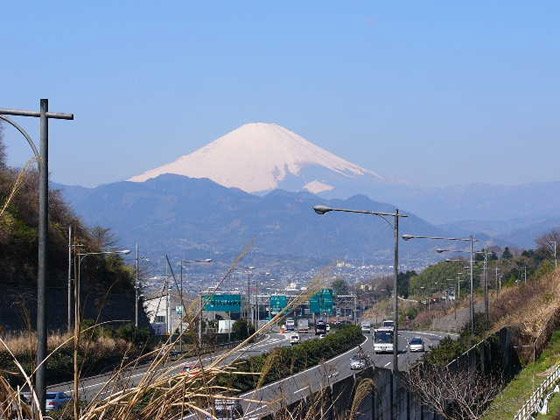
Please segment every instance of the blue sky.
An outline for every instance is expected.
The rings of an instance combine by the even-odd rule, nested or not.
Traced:
[[[76,113],[76,121],[51,122],[51,179],[68,184],[94,185],[125,179],[188,153],[244,123],[258,121],[277,122],[342,157],[387,176],[429,186],[481,182],[512,184],[558,179],[560,84],[560,3],[553,1],[477,1],[461,2],[433,1],[282,1],[147,2],[131,1],[8,2],[1,7],[0,34],[2,41],[0,107],[35,109],[41,97],[49,98],[51,111]],[[6,130],[10,163],[20,165],[30,156],[23,142],[12,130]],[[26,126],[36,135],[37,123],[26,121]]]

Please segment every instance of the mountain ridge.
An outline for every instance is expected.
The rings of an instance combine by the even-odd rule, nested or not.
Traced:
[[[374,172],[346,160],[318,146],[299,135],[277,124],[260,122],[244,124],[202,147],[169,163],[130,178],[129,181],[142,182],[167,173],[182,175],[194,178],[208,178],[226,187],[236,187],[251,193],[262,193],[281,187],[282,181],[289,177],[300,177],[306,168],[319,168],[329,174],[331,179],[367,177],[382,182],[382,177]],[[299,183],[299,188],[315,193],[332,190],[337,186],[325,181],[325,177],[303,176]]]

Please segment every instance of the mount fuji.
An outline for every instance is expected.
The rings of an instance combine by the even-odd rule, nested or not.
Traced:
[[[279,125],[270,123],[250,123],[242,126],[228,133],[205,146],[172,162],[133,177],[128,181],[141,182],[166,174],[182,175],[192,178],[207,178],[227,188],[235,187],[249,193],[263,193],[277,189],[292,191],[305,191],[316,194],[329,192],[339,197],[352,195],[363,190],[363,186],[387,182],[382,176],[339,157],[321,148],[295,133]]]

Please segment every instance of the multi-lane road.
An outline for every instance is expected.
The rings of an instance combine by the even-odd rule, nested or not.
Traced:
[[[357,372],[350,369],[350,358],[359,351],[357,347],[319,365],[277,382],[265,386],[259,389],[243,394],[241,403],[246,416],[258,418],[295,402],[320,390],[329,385],[351,376]],[[402,331],[399,334],[399,351],[398,358],[400,370],[405,370],[423,355],[422,353],[412,353],[407,351],[408,340],[415,335],[423,338],[426,346],[426,351],[437,344],[446,334]],[[222,363],[229,364],[237,359],[267,352],[277,347],[290,345],[289,334],[270,333],[266,335],[258,342],[248,345],[227,357]],[[80,386],[80,399],[90,400],[95,397],[103,396],[102,390],[111,377],[111,373],[83,379]],[[374,367],[391,369],[393,360],[393,354],[373,354],[372,335],[368,335],[360,347],[370,358]],[[206,366],[220,356],[221,352],[196,358],[184,359],[169,363],[162,368],[171,375],[180,371],[184,365],[200,361]],[[148,370],[148,365],[130,368],[124,375],[127,386],[136,386]],[[61,391],[72,393],[72,382],[49,386],[48,391]],[[314,334],[301,334],[303,340],[315,338]]]
[[[289,339],[283,334],[270,333],[265,335],[261,340],[243,347],[230,355],[224,360],[223,364],[227,365],[240,358],[267,352],[276,347],[281,346],[289,345]],[[82,379],[80,385],[80,398],[88,401],[96,397],[104,396],[103,390],[107,383],[112,377],[112,373],[93,376]],[[183,366],[201,361],[204,365],[208,365],[228,349],[217,352],[201,356],[200,358],[195,357],[173,361],[166,364],[160,368],[167,374],[172,375],[180,372]],[[126,385],[131,387],[139,384],[142,378],[149,369],[149,364],[134,367],[122,372],[120,376],[126,380]],[[73,382],[67,382],[49,386],[47,390],[52,392],[61,391],[73,394]]]
[[[354,348],[318,366],[314,367],[285,379],[265,386],[259,389],[243,394],[241,403],[243,407],[245,416],[259,418],[311,395],[334,383],[351,376],[358,371],[350,370],[350,358],[358,352],[358,348]],[[414,362],[423,357],[423,353],[414,353],[406,351],[410,338],[418,336],[423,338],[426,346],[426,352],[447,335],[443,333],[428,333],[401,331],[399,335],[399,352],[398,356],[399,370],[407,370]],[[365,341],[361,346],[362,350],[370,357],[374,367],[392,369],[393,354],[374,354],[372,342],[373,336],[368,334]]]

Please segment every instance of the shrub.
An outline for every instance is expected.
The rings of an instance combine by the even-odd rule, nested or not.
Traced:
[[[305,341],[298,345],[291,347],[283,347],[277,348],[266,354],[251,357],[241,361],[235,366],[235,370],[244,374],[229,373],[218,375],[218,385],[234,388],[244,392],[281,379],[302,371],[334,357],[360,344],[364,340],[359,326],[352,325],[342,327],[328,335],[323,339],[314,339]],[[254,375],[245,375],[252,371]]]

